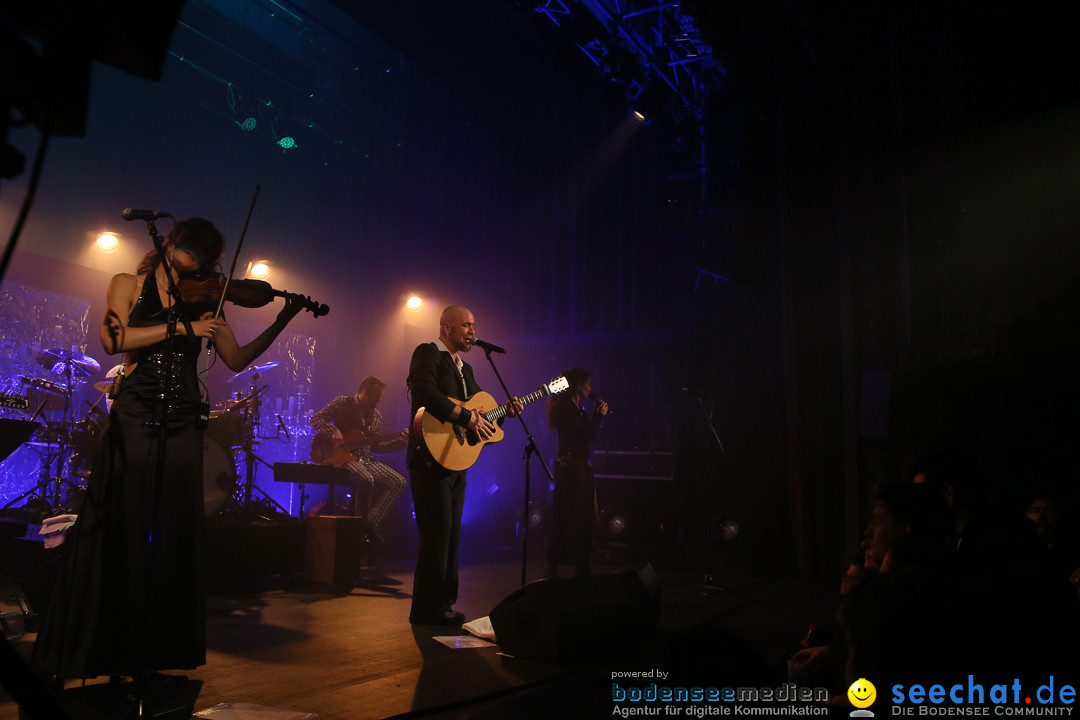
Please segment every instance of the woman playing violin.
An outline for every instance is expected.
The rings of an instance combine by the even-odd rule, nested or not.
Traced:
[[[169,305],[168,286],[164,267],[156,251],[152,251],[141,261],[137,275],[122,273],[113,277],[107,293],[108,309],[101,328],[101,339],[104,349],[111,354],[125,351],[125,375],[130,375],[142,349],[165,340],[165,322],[148,323],[141,317],[129,324],[132,313],[143,300],[147,277],[157,292],[159,312]],[[230,369],[238,372],[247,367],[268,348],[280,331],[303,308],[302,299],[286,295],[286,304],[273,324],[251,343],[241,347],[224,319],[214,317],[201,302],[186,308],[189,323],[177,323],[177,334],[187,336],[189,325],[194,337],[212,339],[218,355]],[[209,221],[197,217],[177,223],[164,242],[166,257],[172,267],[174,281],[210,271],[221,259],[225,240]]]
[[[96,458],[83,508],[64,545],[66,549],[55,589],[34,649],[34,669],[57,680],[113,675],[145,680],[160,669],[193,669],[205,663],[203,563],[203,435],[199,411],[202,395],[196,368],[202,338],[211,340],[220,359],[235,372],[252,364],[301,309],[301,299],[288,297],[274,322],[248,344],[240,345],[227,322],[202,306],[169,297],[166,267],[156,249],[144,258],[135,274],[114,275],[107,290],[107,309],[101,327],[102,346],[110,354],[124,353],[124,372]],[[224,238],[208,220],[195,218],[178,222],[162,244],[174,280],[215,266],[223,254]],[[170,307],[176,332],[169,339]],[[164,436],[164,461],[158,454]]]

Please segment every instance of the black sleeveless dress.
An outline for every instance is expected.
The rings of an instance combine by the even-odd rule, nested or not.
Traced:
[[[192,669],[205,663],[205,609],[203,519],[203,431],[196,426],[200,396],[196,369],[200,343],[176,334],[170,354],[163,342],[141,350],[137,367],[123,381],[114,402],[77,522],[69,531],[55,588],[34,648],[32,664],[38,673],[61,678],[88,678],[103,675],[135,675],[141,670]],[[128,321],[132,327],[166,323],[154,274],[150,273]],[[178,313],[190,320],[198,318],[198,308],[179,304]],[[160,455],[163,415],[166,419],[164,454]],[[167,412],[161,396],[168,397]]]

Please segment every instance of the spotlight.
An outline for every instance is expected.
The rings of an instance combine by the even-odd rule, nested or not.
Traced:
[[[290,136],[286,136],[281,138],[277,141],[278,146],[282,148],[283,152],[287,151],[296,147],[297,144],[294,138]]]
[[[247,273],[248,276],[254,279],[265,280],[271,275],[271,269],[269,263],[264,260],[257,260],[249,263]]]
[[[528,513],[527,517],[528,527],[531,530],[536,529],[542,525],[544,521],[544,506],[540,503],[536,501],[530,501],[528,504]],[[515,535],[521,536],[523,531],[521,520],[521,511],[516,512],[515,523]]]
[[[246,132],[250,132],[256,129],[257,125],[257,120],[253,117],[247,117],[242,121],[238,121],[237,123],[241,130]]]
[[[119,240],[116,234],[107,232],[105,232],[98,236],[96,240],[96,245],[99,250],[104,253],[109,254],[116,252],[119,246]]]
[[[414,295],[409,297],[406,303],[406,308],[411,312],[419,312],[424,306],[424,302],[422,298],[416,295]]]
[[[544,518],[544,510],[542,505],[536,501],[530,501],[528,505],[528,522],[530,528],[535,528],[541,525]]]
[[[664,117],[670,105],[669,97],[663,84],[653,81],[642,88],[638,94],[630,97],[632,105],[630,116],[634,122],[644,127],[650,125],[653,120]]]
[[[720,521],[718,528],[720,536],[724,541],[733,541],[739,536],[741,529],[739,521],[734,518],[729,518]]]
[[[611,538],[620,538],[627,531],[627,523],[625,515],[619,509],[607,509],[602,513],[601,518],[605,532]]]

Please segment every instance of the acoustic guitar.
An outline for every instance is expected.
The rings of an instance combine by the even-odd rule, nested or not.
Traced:
[[[320,464],[340,467],[344,464],[358,459],[356,452],[360,448],[380,445],[401,438],[401,431],[368,438],[362,430],[357,429],[343,433],[343,444],[335,447],[330,435],[323,433],[316,434],[312,439],[310,456],[313,461]]]
[[[454,471],[466,469],[474,464],[484,446],[502,440],[504,433],[497,421],[507,416],[511,408],[511,402],[499,405],[489,393],[480,391],[465,402],[450,398],[456,404],[468,410],[480,410],[482,415],[495,426],[494,434],[486,441],[474,432],[451,422],[441,422],[422,407],[417,412],[413,421],[413,432],[418,434],[434,459],[444,468]],[[526,396],[520,397],[519,401],[523,406],[548,395],[560,393],[568,389],[569,383],[565,377],[560,376]]]

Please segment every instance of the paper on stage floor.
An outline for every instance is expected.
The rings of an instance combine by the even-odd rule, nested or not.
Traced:
[[[436,636],[432,638],[449,647],[455,649],[466,648],[494,647],[493,643],[487,640],[495,641],[495,635],[489,617],[485,616],[476,620],[463,624],[462,629],[472,634],[470,635]]]
[[[315,713],[304,713],[293,710],[278,709],[247,703],[222,703],[212,707],[195,712],[193,717],[214,720],[316,720],[317,716]]]
[[[44,540],[44,545],[45,549],[51,549],[57,547],[64,542],[68,529],[73,526],[77,518],[76,514],[64,514],[48,518],[43,520],[39,534]]]
[[[461,625],[463,629],[478,637],[495,642],[497,642],[493,628],[489,616],[485,616]]]
[[[433,636],[433,639],[452,649],[478,648],[487,647],[494,647],[493,644],[483,639],[469,635],[454,635],[450,636]]]

